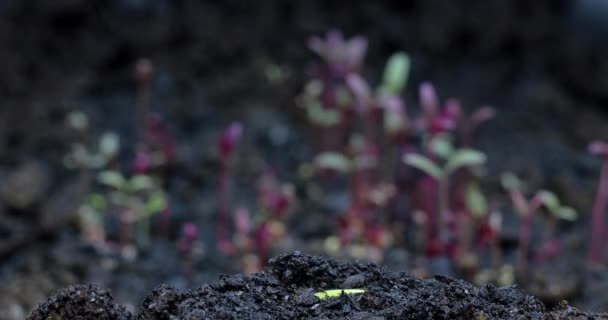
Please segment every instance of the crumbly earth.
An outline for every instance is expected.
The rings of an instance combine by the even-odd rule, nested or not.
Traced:
[[[555,310],[548,312],[539,300],[519,290],[516,286],[504,287],[487,286],[479,288],[460,280],[437,276],[432,279],[418,279],[406,273],[392,272],[373,264],[354,262],[340,262],[322,257],[308,256],[295,252],[272,259],[264,272],[248,276],[241,274],[222,276],[217,284],[205,284],[184,293],[168,286],[162,286],[153,291],[145,300],[139,314],[133,317],[115,303],[108,292],[93,285],[79,285],[58,291],[36,309],[28,319],[187,319],[608,319],[608,314],[593,314],[581,312],[563,303]],[[365,293],[320,300],[313,294],[320,290],[339,288],[366,288]]]
[[[92,284],[82,284],[68,287],[57,291],[53,294],[43,303],[38,306],[30,315],[27,319],[34,320],[57,320],[64,319],[77,320],[84,319],[115,320],[127,320],[132,318],[131,314],[122,306],[115,303],[113,298],[108,291]]]

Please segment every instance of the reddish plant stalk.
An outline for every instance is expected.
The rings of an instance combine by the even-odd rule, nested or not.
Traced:
[[[524,273],[527,268],[527,259],[530,243],[533,218],[534,213],[539,209],[542,204],[540,197],[536,196],[528,202],[520,191],[514,190],[509,193],[514,204],[521,217],[519,233],[518,261],[517,265],[517,269],[520,273]]]
[[[608,160],[606,157],[603,162],[598,187],[598,189],[592,213],[592,218],[591,241],[588,258],[590,263],[600,263],[603,257],[602,249],[604,244],[605,226],[604,213],[608,204]]]

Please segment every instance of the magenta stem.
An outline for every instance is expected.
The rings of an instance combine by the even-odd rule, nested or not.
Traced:
[[[602,166],[599,183],[598,184],[598,189],[592,213],[592,219],[591,240],[588,259],[590,263],[600,263],[602,259],[602,249],[605,230],[604,212],[608,203],[608,159],[604,159]]]
[[[517,191],[510,192],[512,200],[520,211],[521,219],[519,238],[518,262],[517,269],[520,273],[524,273],[527,268],[528,253],[530,244],[533,216],[535,212],[539,209],[542,204],[542,201],[540,197],[536,196],[527,203],[521,192]]]

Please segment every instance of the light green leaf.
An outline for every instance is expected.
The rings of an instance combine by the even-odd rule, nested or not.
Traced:
[[[328,298],[340,297],[341,295],[345,295],[360,294],[366,292],[366,290],[364,289],[331,289],[333,290],[328,290],[322,291],[315,293],[316,297],[322,300]]]
[[[443,172],[438,166],[429,159],[423,156],[418,154],[411,153],[407,154],[403,157],[403,161],[407,164],[420,170],[431,176],[437,180],[441,179]]]
[[[398,95],[402,91],[406,84],[410,69],[410,60],[408,55],[403,52],[399,52],[392,55],[389,59],[384,70],[383,81],[381,90],[382,90],[388,93]]]
[[[351,161],[344,155],[340,153],[336,152],[325,152],[320,154],[315,158],[314,162],[317,168],[324,169],[328,169],[333,170],[344,173],[348,172],[352,166]]]
[[[517,190],[521,190],[522,188],[522,184],[519,178],[514,174],[510,172],[506,172],[501,175],[501,183],[502,187],[509,191]]]
[[[122,189],[126,187],[127,183],[126,179],[124,177],[120,172],[112,170],[107,170],[99,173],[97,179],[100,183],[117,189]]]
[[[341,119],[341,114],[338,110],[329,108],[325,108],[316,100],[307,105],[306,109],[309,120],[316,125],[324,127],[331,127],[336,125],[340,123]]]
[[[429,143],[429,147],[432,152],[443,159],[447,159],[453,154],[454,150],[450,135],[446,134],[439,134],[432,139]]]
[[[129,183],[131,191],[138,191],[154,189],[155,187],[155,183],[153,179],[149,176],[147,175],[135,175],[130,179]]]
[[[99,148],[99,153],[106,159],[114,157],[118,153],[120,146],[120,139],[118,135],[112,132],[106,132],[100,137]]]
[[[147,202],[146,205],[146,211],[148,214],[152,214],[157,213],[161,211],[165,208],[167,203],[166,200],[165,196],[163,192],[154,192],[150,197]]]
[[[104,210],[107,206],[107,202],[105,198],[101,194],[97,193],[92,193],[87,196],[86,203],[96,210]]]
[[[486,162],[486,157],[483,153],[476,150],[468,149],[459,149],[452,154],[449,159],[445,167],[445,172],[450,173],[462,167],[468,167],[482,164]]]
[[[476,217],[483,217],[487,212],[487,204],[486,200],[477,183],[470,183],[467,187],[465,198],[466,203],[467,207],[472,214]]]
[[[538,192],[538,196],[544,205],[551,213],[556,214],[557,214],[561,207],[560,201],[558,197],[552,192],[546,190],[542,190]]]
[[[560,207],[560,208],[556,213],[557,217],[564,220],[569,221],[574,221],[576,220],[578,215],[575,209],[565,206],[564,207]]]

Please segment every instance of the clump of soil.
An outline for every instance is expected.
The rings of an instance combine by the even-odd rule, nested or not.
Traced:
[[[57,291],[53,294],[43,303],[36,308],[27,319],[35,320],[70,319],[74,320],[83,319],[116,320],[126,320],[132,318],[129,312],[123,307],[115,303],[113,298],[108,291],[92,284],[86,284],[72,286]]]
[[[538,299],[523,292],[515,286],[505,287],[486,286],[479,288],[462,281],[440,276],[429,279],[420,279],[403,272],[392,272],[371,263],[342,262],[320,257],[306,256],[297,252],[272,259],[264,272],[247,276],[242,274],[222,276],[217,284],[204,284],[197,288],[182,293],[169,286],[162,286],[153,291],[146,299],[139,314],[133,318],[142,319],[589,319],[608,319],[608,314],[595,314],[583,313],[563,303],[555,311],[547,312],[545,307]],[[130,315],[122,308],[116,305],[108,293],[95,286],[81,285],[58,291],[32,313],[29,319],[60,319],[69,315],[71,319],[131,319]],[[315,295],[316,291],[336,288],[366,288],[366,293],[319,300]]]

